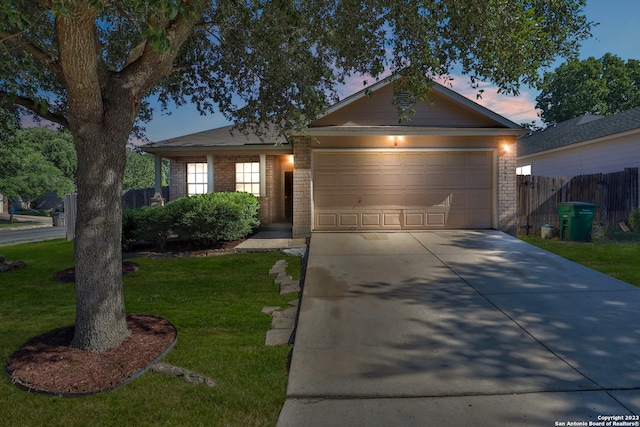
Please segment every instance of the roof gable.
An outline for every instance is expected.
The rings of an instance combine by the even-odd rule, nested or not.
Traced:
[[[517,156],[524,156],[571,145],[634,130],[640,130],[640,107],[612,115],[606,116],[587,114],[550,126],[542,130],[530,133],[520,138],[517,142]]]
[[[377,126],[396,126],[454,128],[503,128],[520,129],[519,125],[435,82],[428,100],[419,102],[413,107],[417,114],[410,117],[410,121],[400,124],[397,110],[393,103],[393,81],[382,81],[339,102],[327,110],[326,114],[318,119],[312,124],[311,128],[334,126],[364,127]]]

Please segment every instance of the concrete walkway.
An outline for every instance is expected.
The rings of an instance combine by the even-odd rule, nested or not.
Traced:
[[[254,235],[240,244],[235,248],[236,252],[258,252],[280,250],[291,250],[295,253],[296,251],[302,254],[306,251],[307,245],[306,239],[292,238],[291,224],[277,224],[262,228]]]
[[[437,231],[404,233],[314,233],[311,239],[307,270],[285,404],[277,426],[490,426],[635,425],[640,409],[640,289],[571,262],[497,231]],[[627,415],[629,424],[606,424],[606,417]]]

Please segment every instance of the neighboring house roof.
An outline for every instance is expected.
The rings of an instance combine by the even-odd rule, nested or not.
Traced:
[[[200,151],[222,150],[251,151],[256,149],[263,150],[273,150],[280,151],[290,146],[289,142],[284,136],[278,135],[274,132],[270,132],[261,140],[258,136],[251,134],[245,134],[231,126],[223,127],[187,135],[169,139],[145,145],[141,148],[148,152],[189,151],[195,152]]]
[[[607,116],[587,114],[548,127],[542,130],[530,133],[520,138],[517,144],[517,155],[521,157],[570,145],[640,129],[640,107]]]

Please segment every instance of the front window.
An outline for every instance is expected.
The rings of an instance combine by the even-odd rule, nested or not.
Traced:
[[[187,163],[187,194],[189,195],[204,194],[208,192],[207,177],[207,163]]]
[[[531,165],[524,165],[516,168],[516,174],[519,175],[531,175],[531,169],[532,169]]]
[[[260,173],[259,162],[250,162],[246,163],[236,163],[236,191],[243,192],[247,192],[252,194],[255,196],[260,196]]]

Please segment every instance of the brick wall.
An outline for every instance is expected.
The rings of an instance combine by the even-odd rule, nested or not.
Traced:
[[[282,169],[280,165],[284,156],[273,156],[267,155],[265,169],[266,180],[265,196],[259,197],[260,203],[260,220],[262,224],[267,224],[282,220],[284,215],[281,205],[281,195],[282,191],[281,178]],[[236,155],[232,156],[214,156],[214,192],[231,192],[236,191],[235,164],[239,162],[260,162],[260,155]],[[185,157],[170,162],[170,199],[174,200],[187,195],[186,174],[187,163],[198,162],[207,163],[207,156],[195,156],[193,157]]]
[[[507,152],[504,141],[498,148],[498,225],[498,229],[515,236],[517,232],[517,179],[515,171],[516,167],[516,149],[515,140],[511,140],[505,143],[510,148]]]
[[[311,158],[310,141],[307,139],[300,139],[293,142],[294,154],[293,189],[293,204],[294,208],[293,215],[293,223],[292,232],[294,237],[305,237],[310,235],[311,231]]]

